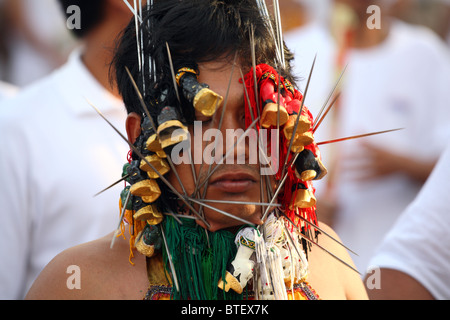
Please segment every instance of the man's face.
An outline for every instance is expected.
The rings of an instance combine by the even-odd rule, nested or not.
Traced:
[[[245,131],[245,97],[243,85],[240,81],[242,72],[237,64],[232,73],[232,63],[223,61],[199,64],[199,82],[208,84],[211,90],[224,97],[224,101],[213,117],[209,118],[196,111],[196,118],[198,122],[190,127],[192,158],[196,157],[200,154],[201,162],[193,160],[193,166],[185,163],[175,166],[177,172],[187,194],[197,199],[220,200],[246,202],[268,202],[266,191],[261,198],[261,186],[266,190],[266,176],[261,178],[259,164],[249,160],[252,156],[253,148],[250,152],[248,139],[243,140],[246,144],[240,144],[233,150],[233,145],[238,140],[228,141],[233,138],[233,133]],[[261,218],[264,212],[260,205],[248,204],[212,203],[208,201],[206,204],[255,224],[261,224]],[[203,207],[202,211],[212,231],[238,226],[244,223],[224,215],[210,208]],[[183,194],[183,190],[174,172],[169,173],[169,181]],[[214,153],[210,150],[215,150],[215,161],[209,166],[211,158]],[[227,153],[229,154],[223,164],[217,164]],[[238,164],[238,158],[245,159],[244,163]],[[221,138],[214,142],[217,134],[221,134]],[[196,185],[195,180],[200,187],[195,195]],[[213,174],[208,178],[210,170],[214,170]],[[249,70],[241,70],[244,74]],[[197,203],[194,208],[199,209]],[[195,178],[193,172],[193,167],[195,172]],[[204,225],[199,221],[200,225]]]

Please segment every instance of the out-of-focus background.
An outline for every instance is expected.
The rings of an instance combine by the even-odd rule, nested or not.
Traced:
[[[340,97],[315,133],[316,142],[355,135],[399,128],[405,130],[365,139],[321,146],[323,162],[329,172],[325,180],[315,182],[318,218],[334,228],[344,243],[360,255],[353,257],[358,270],[364,275],[378,246],[397,219],[418,194],[450,138],[450,0],[279,0],[284,39],[294,55],[293,69],[299,89],[304,92],[313,59],[318,57],[305,104],[316,118],[322,109],[339,91]],[[104,17],[93,15],[93,27],[89,28],[82,22],[89,36],[78,40],[67,26],[67,19],[57,0],[0,0],[0,112],[0,127],[7,134],[0,134],[0,142],[8,140],[11,146],[20,145],[20,139],[41,140],[21,144],[34,146],[34,154],[27,154],[31,166],[40,163],[36,159],[55,161],[53,169],[61,164],[43,146],[55,145],[55,151],[70,138],[82,145],[78,150],[70,149],[74,156],[71,170],[76,167],[85,177],[87,171],[80,166],[91,167],[93,173],[82,180],[78,189],[73,188],[73,179],[65,181],[66,174],[55,173],[54,186],[49,194],[40,193],[45,189],[26,181],[22,186],[15,173],[32,174],[43,168],[25,170],[10,147],[0,148],[0,180],[2,187],[0,194],[2,228],[0,246],[0,260],[10,262],[0,269],[0,298],[21,298],[36,275],[52,257],[64,249],[65,243],[54,250],[44,247],[44,243],[54,244],[52,231],[36,230],[33,217],[22,211],[14,212],[6,207],[12,204],[26,204],[31,213],[40,201],[31,202],[29,194],[37,193],[36,199],[54,199],[54,190],[64,190],[60,202],[64,211],[85,201],[86,181],[106,186],[115,180],[120,167],[98,180],[93,176],[101,171],[95,161],[102,163],[113,158],[109,153],[98,155],[124,142],[105,135],[110,131],[96,114],[86,115],[91,109],[78,100],[88,92],[98,98],[101,105],[111,105],[111,112],[117,112],[117,123],[124,125],[125,116],[121,100],[109,86],[108,68],[113,40],[130,18],[130,12],[118,6],[112,9],[108,0],[93,12],[104,12]],[[73,217],[56,226],[55,217],[60,215],[60,211],[42,219],[42,226],[55,227],[58,233],[77,221],[84,228],[79,214],[92,215],[92,206],[75,212]],[[72,124],[55,133],[51,119],[58,110],[65,115],[63,120]],[[81,147],[97,140],[101,131],[105,131],[104,147],[95,146],[86,151]],[[40,231],[48,241],[29,241],[22,235],[35,235]],[[98,198],[95,207],[117,204],[106,197]],[[126,159],[126,150],[115,152],[118,165]],[[96,228],[106,227],[104,219],[97,215]],[[45,175],[40,186],[51,186],[52,181]],[[20,213],[25,217],[28,229],[16,218]],[[335,92],[329,95],[344,69],[344,73]],[[84,131],[87,125],[93,126],[96,136]],[[273,13],[273,0],[266,0],[269,11]],[[102,231],[89,235],[94,239],[104,235]],[[97,2],[74,0],[89,6]],[[23,195],[15,191],[13,186],[24,189]],[[86,242],[75,237],[70,242]],[[39,137],[33,127],[43,131]],[[90,226],[94,227],[92,217],[88,216]],[[13,242],[7,231],[18,239]],[[20,257],[16,248],[24,248]],[[9,218],[11,226],[5,223],[5,217]],[[38,250],[30,248],[42,244]],[[77,50],[84,45],[84,52]],[[12,196],[4,196],[8,190]],[[13,196],[21,200],[12,201]],[[33,269],[28,265],[34,261]],[[33,120],[38,116],[41,122]]]

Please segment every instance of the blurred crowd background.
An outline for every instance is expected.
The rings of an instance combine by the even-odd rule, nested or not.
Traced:
[[[317,59],[306,102],[314,116],[318,115],[343,70],[344,74],[332,98],[338,93],[342,94],[315,135],[318,142],[348,136],[404,127],[402,132],[392,133],[365,140],[326,145],[321,148],[324,163],[329,170],[328,178],[317,183],[318,217],[334,228],[345,244],[358,253],[353,259],[361,273],[365,274],[377,249],[398,218],[418,194],[444,149],[450,135],[450,101],[448,94],[450,79],[450,0],[279,0],[285,42],[295,55],[294,67],[300,89],[305,90],[309,72],[315,56]],[[0,100],[20,95],[23,90],[37,83],[65,64],[81,42],[66,26],[66,16],[57,0],[0,0]],[[27,286],[19,278],[8,283],[19,283],[21,288],[2,292],[2,281],[7,281],[10,273],[5,266],[0,271],[0,298],[22,298]],[[59,181],[55,178],[57,189],[67,189],[67,202],[61,207],[68,208],[83,201],[70,181]],[[369,30],[367,22],[376,12],[366,12],[371,4],[377,4],[381,10],[381,29]],[[48,261],[42,258],[27,281],[28,286],[38,272]],[[0,261],[9,260],[14,253],[0,247]],[[91,149],[87,157],[101,163],[108,154],[99,152],[93,158]],[[0,197],[1,214],[10,214],[9,210],[3,210],[10,199]],[[34,251],[24,251],[30,258],[23,258],[22,270],[39,248]],[[5,177],[10,172],[6,165],[0,179],[4,188]],[[28,100],[39,101],[39,95],[28,91]],[[42,96],[42,104],[54,94],[51,90]],[[0,161],[10,155],[6,150],[0,150]],[[103,230],[90,235],[93,239],[104,235]],[[106,187],[107,181],[114,182],[116,175],[100,182]],[[0,238],[1,247],[10,240]],[[71,244],[88,239],[72,239]],[[65,248],[61,245],[50,256]],[[49,154],[45,154],[46,160],[53,161]],[[9,105],[19,108],[18,101]],[[94,182],[92,175],[84,180]],[[98,130],[110,130],[99,125]],[[118,160],[127,158],[125,152]],[[111,147],[105,144],[102,152]],[[78,211],[80,215],[93,213]],[[115,211],[111,219],[115,225]],[[105,221],[98,218],[98,226]],[[26,194],[20,201],[27,202]],[[273,1],[267,0],[270,9]],[[51,139],[41,143],[51,144]],[[15,112],[7,109],[5,114]],[[24,188],[34,188],[31,184]],[[9,181],[15,181],[12,175]]]

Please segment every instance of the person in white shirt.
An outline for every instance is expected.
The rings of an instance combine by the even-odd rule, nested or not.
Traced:
[[[43,268],[55,255],[69,247],[95,239],[109,232],[117,223],[120,213],[118,207],[119,186],[96,197],[94,195],[119,179],[116,175],[127,160],[128,147],[96,112],[90,104],[101,110],[123,132],[127,113],[115,87],[110,84],[109,71],[116,37],[129,22],[132,16],[131,12],[121,1],[107,0],[93,2],[85,0],[62,0],[64,12],[67,6],[75,3],[81,7],[82,28],[73,30],[81,39],[84,45],[72,54],[67,64],[47,77],[28,87],[0,107],[0,180],[2,185],[0,195],[1,218],[0,233],[0,299],[23,299],[30,286]],[[90,20],[84,13],[91,14]]]
[[[401,213],[415,197],[437,161],[450,135],[450,109],[447,88],[450,81],[450,61],[446,47],[433,32],[422,27],[409,25],[389,18],[386,1],[335,0],[336,8],[345,8],[338,17],[348,17],[344,21],[351,22],[344,29],[341,24],[323,25],[319,23],[312,23],[287,35],[285,39],[296,55],[298,75],[302,77],[303,88],[313,60],[317,53],[316,64],[305,103],[316,117],[342,71],[346,70],[336,92],[341,92],[340,99],[317,130],[315,135],[318,142],[338,138],[399,128],[403,130],[372,137],[321,146],[323,161],[330,174],[317,184],[318,215],[323,219],[330,213],[329,221],[347,246],[357,253],[353,258],[358,269],[364,274],[375,249]],[[367,12],[368,6],[374,3],[381,7],[380,27],[372,29],[368,27],[375,11]],[[340,19],[329,19],[334,22]]]
[[[8,98],[14,96],[17,92],[18,88],[8,83],[7,83],[0,81],[0,101],[5,98]]]
[[[413,203],[407,208],[387,235],[370,263],[374,272],[368,274],[366,283],[372,284],[367,290],[372,299],[392,299],[396,300],[415,299],[431,299],[446,300],[450,299],[450,278],[448,274],[448,266],[450,262],[450,214],[450,203],[448,199],[448,191],[450,187],[450,143],[429,179]],[[379,281],[378,285],[375,281]]]

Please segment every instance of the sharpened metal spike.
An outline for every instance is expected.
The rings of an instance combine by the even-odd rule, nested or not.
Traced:
[[[317,247],[346,266],[360,275],[362,274],[356,269],[352,266],[323,247],[302,233],[299,229],[286,214],[283,213],[283,215],[290,224],[295,227],[298,231],[300,236],[309,243]]]
[[[277,189],[272,198],[269,204],[269,206],[266,210],[262,218],[263,222],[264,221],[268,214],[272,205],[277,198],[278,195],[285,183],[288,176],[287,172],[281,181],[280,184],[277,188]]]
[[[193,199],[201,202],[212,203],[227,204],[246,205],[265,206],[277,207],[281,207],[281,205],[279,204],[273,204],[257,202],[234,201],[228,200],[220,200],[202,199]],[[189,197],[186,199],[191,200],[194,198]]]
[[[174,69],[172,57],[170,49],[168,42],[166,42],[166,46],[168,55],[172,78],[175,91],[178,100],[181,104],[180,96],[176,79],[175,71]],[[189,149],[189,153],[191,169],[193,174],[194,183],[196,184],[197,179],[196,178],[194,165],[192,160],[192,156],[190,148]],[[179,177],[177,178],[182,188],[185,195],[187,195],[185,188],[182,183],[180,178]],[[174,168],[173,164],[170,166]],[[170,161],[171,163],[171,158]]]
[[[138,11],[137,4],[136,0],[134,0],[134,15],[136,34],[136,41],[137,47],[138,59],[139,71],[141,71],[142,70],[141,51],[139,32],[139,15]]]
[[[290,242],[291,242],[291,244],[295,249],[299,257],[303,256],[301,254],[301,253],[297,247],[297,246],[293,238],[292,237],[292,236],[286,226],[284,222],[283,224],[282,224],[285,231],[285,234],[287,234]]]
[[[300,109],[296,119],[296,121],[291,139],[289,145],[286,158],[283,167],[281,175],[282,179],[281,182],[273,196],[270,202],[272,204],[276,199],[288,176],[287,172],[286,171],[288,164],[289,157],[295,135],[298,125],[299,121],[304,105],[308,91],[311,79],[314,69],[316,61],[317,55],[316,55],[313,61],[307,82],[306,88],[303,97]],[[270,207],[269,206],[263,216],[264,220],[267,215],[269,211]]]

